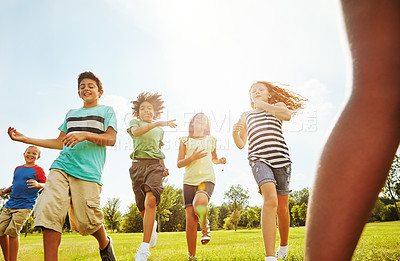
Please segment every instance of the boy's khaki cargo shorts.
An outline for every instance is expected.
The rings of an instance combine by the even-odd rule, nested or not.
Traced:
[[[31,209],[18,209],[4,208],[1,213],[0,216],[0,236],[7,235],[11,237],[18,237],[23,226],[27,219],[29,218],[32,211]]]
[[[77,230],[82,235],[90,235],[99,230],[103,223],[103,214],[100,205],[100,195],[102,186],[97,183],[76,178],[58,169],[51,169],[45,186],[41,192],[34,210],[34,223],[35,227],[41,227],[62,233],[64,223],[68,210],[71,226],[71,230]]]

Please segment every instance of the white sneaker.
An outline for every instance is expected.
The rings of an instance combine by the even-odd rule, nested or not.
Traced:
[[[277,261],[277,258],[276,257],[268,256],[270,257],[265,257],[265,261]]]
[[[150,251],[140,247],[141,248],[138,248],[136,255],[134,257],[136,261],[147,261],[147,260],[150,255]]]
[[[285,246],[279,246],[276,252],[276,257],[286,260],[287,258],[289,247],[289,245]]]
[[[149,243],[152,248],[156,246],[157,240],[157,222],[155,219],[152,232],[151,237]]]

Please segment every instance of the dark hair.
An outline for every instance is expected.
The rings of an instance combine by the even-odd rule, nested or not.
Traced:
[[[154,113],[153,119],[158,119],[161,115],[162,111],[165,107],[163,106],[164,102],[162,98],[161,94],[157,93],[143,92],[137,96],[137,100],[135,101],[131,101],[132,105],[133,113],[132,113],[134,117],[139,118],[139,114],[140,106],[142,103],[146,101],[153,105]]]
[[[188,137],[193,138],[194,128],[194,122],[195,118],[200,116],[203,115],[207,120],[207,126],[204,131],[204,135],[210,135],[210,122],[208,118],[204,113],[200,112],[201,113],[198,113],[194,116],[192,118],[189,124],[189,133]]]
[[[80,74],[78,78],[78,89],[79,91],[80,84],[82,80],[88,78],[86,79],[91,79],[95,81],[99,91],[101,91],[103,89],[102,82],[100,80],[94,73],[90,72],[84,72]]]

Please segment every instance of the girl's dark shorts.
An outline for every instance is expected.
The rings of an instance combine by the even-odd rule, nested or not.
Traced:
[[[136,204],[140,212],[141,211],[145,210],[145,205],[144,205],[146,193],[151,191],[156,198],[157,206],[159,203],[161,198],[160,197],[163,191],[162,176],[165,168],[161,165],[161,161],[157,159],[141,159],[139,160],[133,160],[132,165],[129,170],[130,175],[132,183],[132,187],[135,195]]]
[[[209,200],[213,192],[215,185],[214,183],[210,182],[204,182],[197,186],[185,184],[184,183],[183,187],[184,207],[186,208],[193,205],[193,201],[196,194],[199,193],[203,193],[207,196]]]

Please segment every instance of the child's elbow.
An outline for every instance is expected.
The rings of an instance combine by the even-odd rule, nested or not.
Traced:
[[[290,121],[291,119],[291,113],[290,112],[286,114],[285,114],[282,120],[286,121]]]
[[[107,145],[108,146],[114,146],[116,142],[116,137],[112,137],[108,140]]]

